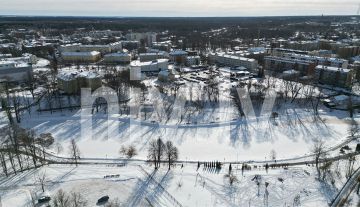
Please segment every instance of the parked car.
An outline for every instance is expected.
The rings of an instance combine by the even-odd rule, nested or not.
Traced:
[[[48,202],[52,199],[48,196],[42,196],[44,197],[40,197],[38,200],[38,203],[43,203]]]
[[[100,200],[99,198],[97,203],[104,203],[108,201],[109,200],[109,196],[105,196],[101,197]]]

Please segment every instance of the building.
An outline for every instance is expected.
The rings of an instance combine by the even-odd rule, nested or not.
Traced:
[[[3,58],[4,61],[16,62],[17,63],[21,64],[21,63],[36,64],[38,60],[36,56],[28,53],[23,53],[21,57],[17,57]],[[1,57],[0,59],[2,59]]]
[[[314,63],[317,65],[324,65],[333,67],[348,68],[349,61],[344,59],[334,58],[330,58],[315,56],[306,55],[291,53],[284,53],[282,57],[288,58],[296,60],[305,61],[309,61]]]
[[[91,88],[91,90],[95,90],[102,86],[101,76],[100,75],[94,72],[88,71],[81,71],[83,72],[75,71],[63,71],[58,74],[57,78],[58,84],[58,88],[68,94],[76,94],[80,93],[82,87],[83,88]]]
[[[0,59],[7,58],[11,58],[12,56],[12,54],[4,54],[0,53]]]
[[[20,64],[13,61],[0,61],[0,79],[4,80],[8,82],[14,82],[19,83],[26,82],[32,80],[33,76],[33,70],[31,65],[27,63],[22,63]]]
[[[83,63],[87,63],[96,62],[100,60],[101,58],[101,53],[97,51],[94,51],[90,52],[63,52],[61,55],[62,59],[66,62]]]
[[[337,54],[340,56],[338,57],[345,58],[349,58],[355,56],[360,55],[360,47],[358,46],[342,46],[344,47],[339,47],[337,51]]]
[[[310,51],[320,49],[328,49],[326,48],[319,48],[319,41],[287,41],[284,45],[285,48],[288,48],[296,50]]]
[[[285,54],[288,53],[294,54],[307,55],[308,53],[307,51],[299,50],[290,49],[282,48],[272,48],[271,53],[272,56],[276,56],[281,57]]]
[[[139,70],[142,72],[159,72],[163,70],[167,70],[168,68],[168,59],[157,59],[159,60],[155,60],[146,62],[140,62],[139,60],[133,61],[130,64],[132,70]]]
[[[138,49],[140,45],[140,42],[138,41],[122,41],[122,48],[126,49],[130,51],[136,49]]]
[[[156,33],[148,32],[146,33],[132,33],[126,34],[126,39],[130,41],[136,41],[140,42],[143,41],[149,46],[151,46],[153,42],[156,42],[157,35]]]
[[[155,49],[156,49],[164,51],[169,52],[172,46],[170,39],[169,41],[157,42],[153,42],[152,44],[152,48]]]
[[[237,67],[241,66],[251,71],[255,71],[257,69],[258,65],[258,61],[254,59],[237,56],[232,55],[228,55],[224,53],[212,53],[210,54],[209,55],[209,61],[213,63],[216,63],[221,65],[233,67]]]
[[[340,68],[321,65],[317,65],[315,69],[315,79],[321,84],[331,85],[337,87],[347,88],[351,88],[353,79],[354,78],[354,74],[353,70],[349,69]]]
[[[187,60],[188,54],[186,51],[180,50],[173,50],[175,51],[171,51],[169,54],[170,61],[176,64],[181,65],[185,65]]]
[[[292,70],[299,71],[300,75],[303,76],[310,76],[314,74],[315,67],[316,65],[311,61],[301,60],[282,57],[281,57],[268,56],[264,58],[264,70],[271,71],[278,73],[283,73],[284,71],[288,71]]]
[[[127,53],[109,53],[111,54],[106,54],[104,57],[104,62],[107,63],[117,63],[126,64],[131,62],[131,55]]]
[[[141,62],[146,62],[155,60],[160,59],[165,59],[167,58],[167,54],[166,56],[165,52],[158,52],[154,53],[150,52],[152,53],[141,53],[139,54],[139,58]]]
[[[159,72],[158,76],[158,80],[162,82],[174,81],[175,79],[175,75],[169,70],[163,70]]]
[[[353,64],[353,69],[356,75],[356,78],[359,82],[360,80],[360,61],[355,61]]]
[[[188,56],[186,59],[186,65],[189,66],[196,65],[200,65],[200,60],[201,62],[200,56]]]
[[[122,50],[122,42],[114,42],[114,43],[103,45],[88,45],[76,44],[72,44],[64,45],[60,47],[60,51],[63,53],[64,52],[88,52],[97,51],[103,54],[111,53],[112,52],[116,52]]]

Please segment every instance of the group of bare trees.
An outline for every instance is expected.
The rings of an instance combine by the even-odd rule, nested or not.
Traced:
[[[4,127],[0,131],[0,162],[3,174],[8,177],[11,174],[16,174],[25,170],[41,166],[47,162],[47,155],[45,151],[45,148],[49,147],[53,144],[54,140],[51,134],[42,134],[39,136],[35,135],[34,131],[30,130],[26,130],[21,128],[16,124],[12,124]]]
[[[88,206],[88,203],[84,197],[80,193],[76,192],[73,191],[69,194],[60,189],[53,198],[52,201],[54,207],[84,207]]]
[[[120,149],[119,153],[129,159],[137,155],[137,151],[134,145],[131,145],[127,147],[126,146],[122,146]]]
[[[176,160],[177,162],[178,156],[178,151],[177,147],[175,147],[171,141],[167,141],[165,144],[160,137],[159,139],[153,140],[151,141],[149,145],[148,154],[148,161],[153,163],[156,170],[160,167],[161,163],[161,162],[165,162],[169,165],[168,166],[169,171],[172,164],[173,165]]]

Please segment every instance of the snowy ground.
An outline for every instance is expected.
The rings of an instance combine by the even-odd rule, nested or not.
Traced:
[[[165,141],[172,140],[179,150],[179,160],[188,161],[229,161],[270,160],[270,152],[275,149],[278,159],[296,158],[309,154],[315,139],[320,138],[326,141],[326,147],[332,147],[347,140],[350,120],[347,112],[333,111],[321,106],[319,112],[323,121],[314,122],[311,110],[289,104],[279,111],[279,117],[274,120],[264,117],[246,119],[240,119],[234,104],[228,107],[212,108],[205,106],[202,112],[185,117],[181,122],[177,119],[164,120],[161,115],[143,120],[138,115],[111,114],[109,121],[101,111],[90,118],[92,125],[84,128],[85,136],[80,131],[85,120],[81,119],[79,110],[71,111],[67,110],[52,112],[37,112],[38,106],[34,106],[31,113],[23,112],[21,126],[28,129],[33,129],[37,134],[50,133],[54,136],[56,144],[48,151],[61,156],[69,157],[68,145],[71,139],[75,139],[80,149],[82,158],[120,158],[119,150],[122,145],[134,145],[139,153],[135,158],[146,159],[148,144],[151,140],[161,137]],[[242,176],[241,171],[235,170],[240,166],[233,166],[238,181],[231,186],[225,176],[227,169],[220,172],[201,168],[196,172],[196,165],[187,164],[183,169],[179,167],[167,173],[165,167],[155,173],[151,167],[143,166],[148,173],[153,175],[155,180],[150,179],[139,166],[131,165],[120,167],[99,165],[69,166],[52,165],[29,171],[7,178],[0,178],[0,195],[3,206],[26,206],[29,202],[29,191],[41,192],[34,180],[39,171],[46,172],[48,179],[46,189],[48,194],[52,195],[60,189],[79,192],[88,200],[90,206],[95,206],[96,200],[103,195],[109,195],[111,199],[116,198],[125,206],[148,206],[149,202],[155,206],[173,206],[177,201],[184,206],[264,206],[265,182],[269,182],[269,206],[292,206],[296,196],[300,197],[301,206],[327,206],[345,180],[343,175],[333,186],[316,182],[314,169],[308,166],[286,169],[273,169],[267,174],[263,168],[247,172]],[[256,175],[261,175],[260,192],[252,179]],[[7,121],[5,114],[1,112],[0,125],[5,126]],[[119,175],[119,178],[104,179],[105,175]],[[20,97],[31,100],[29,93],[23,93]],[[221,93],[222,100],[229,99],[226,93]],[[351,142],[350,147],[355,150],[356,142]],[[40,108],[44,109],[47,103],[43,101]],[[359,121],[360,117],[357,112],[354,120]],[[77,100],[64,100],[74,104]],[[330,154],[338,155],[338,149]],[[149,94],[148,99],[157,100]],[[193,93],[194,99],[200,94]],[[152,80],[147,84],[156,84]],[[347,167],[340,165],[340,170]],[[59,151],[59,144],[63,149]],[[285,181],[280,183],[279,178]]]
[[[150,179],[138,166],[129,165],[124,167],[116,167],[116,165],[85,165],[77,167],[73,166],[55,165],[48,166],[26,172],[10,178],[1,180],[0,191],[3,206],[23,207],[30,202],[29,191],[38,192],[38,196],[43,195],[39,185],[34,182],[34,177],[41,172],[45,172],[47,176],[46,190],[45,195],[53,196],[59,189],[69,192],[73,191],[78,192],[88,201],[88,206],[95,206],[97,199],[104,195],[109,195],[111,201],[117,199],[123,206],[149,206],[148,201],[155,206],[176,206],[174,199],[184,206],[264,206],[265,182],[269,183],[268,191],[269,195],[269,206],[292,206],[294,198],[298,195],[300,196],[301,206],[326,206],[328,201],[319,182],[314,182],[315,178],[313,168],[307,167],[269,170],[267,174],[263,169],[259,170],[246,171],[242,177],[241,170],[236,170],[237,166],[233,166],[233,172],[238,179],[233,185],[229,185],[229,180],[224,176],[227,172],[227,166],[220,172],[202,168],[196,171],[196,165],[190,165],[180,166],[168,172],[165,166],[155,172],[152,167],[144,167],[146,172],[153,175],[154,180]],[[255,175],[261,175],[259,191],[255,181],[251,181]],[[107,175],[119,175],[119,178],[103,178]],[[283,183],[278,179],[283,178]]]
[[[48,113],[34,114],[24,119],[22,125],[27,128],[32,128],[38,133],[52,133],[56,141],[62,145],[65,150],[59,154],[68,157],[67,146],[70,139],[76,139],[80,148],[83,157],[92,158],[101,157],[118,158],[120,146],[134,144],[139,152],[138,158],[146,158],[147,152],[147,144],[150,140],[161,137],[165,140],[172,140],[179,149],[181,160],[215,160],[224,161],[263,160],[268,158],[272,149],[276,150],[278,159],[297,157],[309,153],[312,146],[312,140],[319,137],[326,140],[326,145],[330,147],[344,141],[348,135],[348,120],[345,112],[335,112],[331,115],[329,111],[322,116],[326,123],[313,123],[310,118],[306,119],[306,114],[302,124],[296,119],[290,119],[280,116],[276,124],[269,121],[251,121],[237,120],[225,122],[191,125],[184,124],[179,126],[146,122],[133,121],[129,124],[127,117],[113,115],[109,123],[104,115],[97,115],[93,117],[93,137],[81,136],[81,124],[79,112],[57,112],[52,114]]]

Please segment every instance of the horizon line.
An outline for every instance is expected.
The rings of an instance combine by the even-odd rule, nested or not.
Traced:
[[[256,18],[277,17],[360,17],[360,15],[354,14],[338,14],[340,15],[332,14],[328,14],[330,15],[325,14],[313,15],[267,15],[261,16],[261,15],[239,16],[120,16],[108,15],[110,16],[104,15],[30,15],[4,14],[0,14],[0,17],[62,17],[81,18],[85,18],[83,17],[90,18]]]

